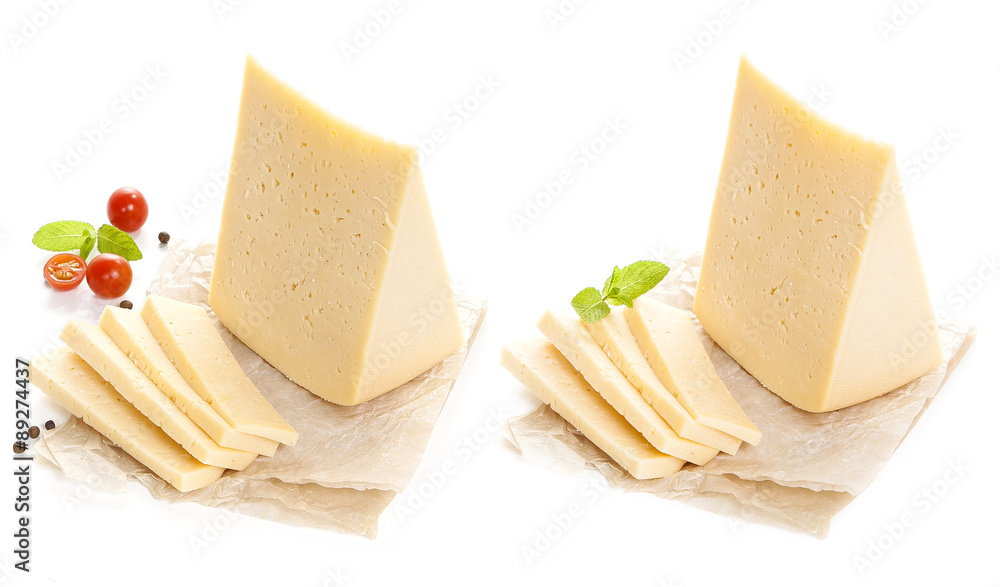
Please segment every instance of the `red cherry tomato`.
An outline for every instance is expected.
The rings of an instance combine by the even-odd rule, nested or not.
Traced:
[[[87,273],[87,265],[84,259],[78,255],[70,253],[59,253],[50,258],[45,265],[43,273],[46,280],[56,291],[66,291],[76,288],[83,280]]]
[[[117,254],[105,253],[99,255],[92,259],[86,273],[88,285],[97,296],[104,298],[115,298],[124,295],[132,284],[132,270],[127,260]]]
[[[107,213],[110,223],[124,232],[135,232],[143,226],[148,216],[148,205],[142,193],[134,188],[124,187],[117,190],[110,196],[107,206]]]

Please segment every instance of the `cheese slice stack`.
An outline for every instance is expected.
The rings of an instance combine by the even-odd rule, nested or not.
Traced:
[[[43,357],[33,360],[32,366],[43,375],[34,381],[47,394],[182,492],[203,487],[220,477],[224,469],[245,470],[259,454],[273,455],[278,443],[295,444],[299,433],[290,426],[247,378],[203,307],[150,295],[141,313],[117,308],[105,308],[99,326],[70,320],[60,335],[69,347],[60,350],[52,360]]]
[[[636,301],[634,311],[615,309],[603,319],[586,325],[575,316],[548,311],[537,324],[549,342],[529,341],[507,344],[502,351],[502,364],[528,388],[636,478],[663,477],[679,470],[679,463],[708,464],[721,450],[734,455],[744,440],[756,445],[761,435],[717,375],[687,313],[648,299],[642,304]]]
[[[395,144],[338,119],[277,78],[248,57],[234,149],[210,291],[210,305],[223,324],[253,350],[296,383],[327,400],[342,405],[356,405],[393,389],[431,368],[462,345],[464,336],[417,160],[416,148]]]
[[[851,133],[819,117],[765,77],[744,59],[740,65],[729,130],[694,305],[700,323],[719,345],[770,390],[797,407],[816,413],[835,410],[881,395],[916,378],[943,361],[937,329],[892,148]]]

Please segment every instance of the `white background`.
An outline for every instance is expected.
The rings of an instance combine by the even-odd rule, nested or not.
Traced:
[[[284,526],[196,506],[158,503],[138,484],[126,495],[94,493],[39,463],[32,482],[33,584],[173,584],[186,578],[254,585],[551,584],[709,585],[748,584],[916,584],[997,585],[1000,507],[996,498],[997,340],[997,237],[998,5],[988,2],[718,0],[700,3],[564,1],[565,21],[552,22],[559,0],[486,2],[402,1],[384,26],[388,0],[323,3],[208,0],[164,3],[6,0],[0,10],[3,204],[0,245],[5,261],[2,359],[11,388],[13,358],[43,351],[68,318],[95,319],[102,305],[85,287],[71,293],[50,292],[39,278],[46,255],[29,244],[35,228],[58,218],[103,223],[106,197],[122,184],[139,187],[151,202],[150,220],[137,238],[146,253],[129,296],[138,302],[163,253],[154,240],[161,229],[178,238],[215,238],[221,206],[217,178],[228,166],[246,52],[345,119],[397,140],[424,145],[424,173],[452,276],[464,292],[490,298],[487,321],[445,409],[414,485],[452,461],[458,470],[409,516],[402,515],[406,493],[384,513],[377,540]],[[741,51],[782,85],[837,122],[896,146],[932,297],[939,312],[979,325],[980,335],[965,361],[875,482],[835,520],[828,540],[730,520],[652,496],[608,490],[592,503],[584,490],[597,477],[554,472],[520,458],[496,430],[494,413],[516,416],[537,404],[497,363],[503,341],[531,335],[544,308],[565,305],[576,290],[601,283],[612,267],[671,250],[699,251],[703,246]],[[575,501],[584,511],[538,561],[527,562],[521,550]],[[53,170],[106,117],[112,129],[66,174]],[[608,119],[625,125],[618,133],[583,170],[580,150],[602,134]],[[36,424],[66,413],[39,393],[33,396]],[[10,570],[12,548],[4,545],[0,581],[26,582],[22,572]],[[879,539],[889,548],[861,574],[857,563]],[[886,539],[887,529],[909,511],[917,521],[899,537]],[[511,218],[533,202],[541,213],[520,231]],[[213,524],[226,527],[199,552],[190,543]],[[570,181],[555,200],[538,195],[564,172]],[[926,512],[913,496],[936,488],[943,493]],[[952,485],[943,482],[952,463],[969,469]],[[3,474],[2,503],[13,501],[13,477]],[[11,505],[4,505],[3,535],[15,527]],[[13,433],[13,393],[3,415]],[[470,452],[455,448],[470,438]]]

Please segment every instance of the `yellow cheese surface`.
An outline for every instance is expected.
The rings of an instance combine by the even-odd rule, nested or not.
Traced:
[[[272,457],[279,443],[273,440],[236,431],[212,406],[198,395],[184,379],[161,348],[139,312],[108,305],[100,316],[100,327],[144,374],[182,411],[220,446]]]
[[[814,113],[767,79],[744,59],[740,65],[729,130],[693,309],[703,326],[719,345],[770,390],[799,408],[815,412],[835,410],[881,395],[925,373],[942,360],[937,329],[892,149],[837,127]]]
[[[223,324],[259,355],[299,385],[332,402],[343,405],[355,405],[391,390],[433,367],[463,344],[464,336],[414,148],[398,145],[339,120],[248,58],[230,177],[227,187],[209,303]]]
[[[528,340],[506,344],[503,348],[501,362],[518,380],[633,476],[638,479],[660,478],[676,473],[686,461],[659,452],[590,386],[553,345],[543,340]]]
[[[643,354],[628,325],[621,307],[614,307],[608,316],[585,325],[588,331],[618,368],[647,401],[681,437],[712,447],[728,454],[734,455],[742,443],[741,439],[698,423],[660,381]]]
[[[714,367],[687,312],[648,298],[640,298],[624,312],[628,324],[650,366],[662,383],[678,400],[697,422],[727,433],[753,445],[759,442],[762,434],[731,394]]]
[[[85,362],[68,348],[62,347],[51,357],[34,359],[31,363],[33,381],[44,393],[113,442],[134,458],[181,492],[196,490],[209,485],[221,477],[225,469],[201,463],[143,415]]]
[[[207,313],[202,307],[158,296],[148,296],[143,306],[142,317],[165,353],[191,387],[238,431],[267,438],[284,444],[293,445],[298,441],[298,433],[273,407],[248,378],[227,346]]]
[[[680,437],[640,394],[608,357],[588,332],[578,317],[548,311],[537,324],[541,331],[595,390],[657,449],[665,453],[699,465],[704,465],[719,453],[717,449]]]
[[[62,340],[138,410],[196,458],[206,464],[239,470],[245,469],[256,458],[257,453],[221,447],[173,403],[117,346],[99,326],[76,321],[68,321],[61,334]]]

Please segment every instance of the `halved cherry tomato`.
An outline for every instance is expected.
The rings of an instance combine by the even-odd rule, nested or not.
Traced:
[[[99,255],[92,259],[86,273],[88,285],[97,296],[104,298],[115,298],[124,295],[128,290],[132,281],[132,270],[127,260],[117,254],[105,253]]]
[[[45,265],[43,271],[45,280],[57,291],[66,291],[76,288],[83,280],[87,273],[87,265],[84,259],[78,255],[70,253],[59,253],[50,258]]]
[[[107,213],[110,223],[124,232],[135,232],[143,226],[148,216],[148,205],[143,194],[134,188],[124,187],[113,192],[108,201],[107,208]]]

